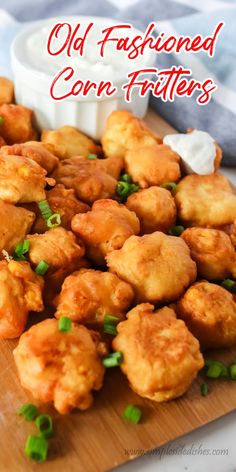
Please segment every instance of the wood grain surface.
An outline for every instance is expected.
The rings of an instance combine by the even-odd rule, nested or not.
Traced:
[[[39,465],[27,460],[24,454],[24,445],[28,434],[36,433],[34,423],[28,423],[16,414],[17,409],[24,403],[32,399],[20,386],[13,361],[12,352],[16,341],[0,341],[0,472],[29,472],[33,471],[52,472],[102,472],[107,471],[140,455],[147,451],[162,445],[211,421],[235,409],[236,405],[236,382],[222,380],[208,381],[210,392],[207,397],[201,397],[199,387],[203,380],[200,374],[186,395],[179,399],[165,404],[158,404],[140,398],[129,389],[127,382],[118,369],[112,369],[107,373],[103,389],[95,395],[94,407],[84,412],[76,411],[64,417],[60,416],[52,409],[45,407],[40,410],[50,412],[54,418],[55,436],[50,440],[49,457],[47,462]],[[143,410],[143,421],[138,425],[132,425],[122,419],[122,412],[128,403],[136,404]],[[146,122],[161,135],[175,130],[150,110]],[[218,351],[209,355],[229,363],[236,358],[236,347],[233,351]]]

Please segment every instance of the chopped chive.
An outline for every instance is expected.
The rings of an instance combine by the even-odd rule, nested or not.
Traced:
[[[48,200],[44,200],[37,203],[38,206],[40,210],[42,216],[45,221],[47,221],[53,214],[53,212],[50,207],[47,201]]]
[[[138,191],[139,187],[139,186],[133,183],[123,182],[125,181],[119,181],[117,184],[116,190],[118,195],[124,200],[126,200],[130,194],[131,195],[133,193]]]
[[[40,436],[41,437],[29,435],[26,442],[25,449],[25,453],[29,458],[38,462],[44,462],[47,458],[48,447],[48,443],[44,437]]]
[[[0,117],[0,124],[1,126],[4,122],[4,119],[1,115]]]
[[[142,412],[139,408],[134,405],[130,404],[125,409],[123,413],[123,417],[129,421],[135,424],[138,424],[140,421],[142,416]]]
[[[212,378],[219,378],[221,375],[223,371],[223,369],[222,365],[219,365],[222,363],[214,362],[208,368],[206,374],[207,377]]]
[[[229,291],[233,293],[236,293],[236,282],[234,280],[230,279],[224,279],[226,280],[222,281],[221,286]]]
[[[128,183],[132,183],[132,180],[130,175],[126,173],[122,174],[120,177],[120,181],[126,182]]]
[[[174,182],[168,182],[164,183],[160,185],[161,187],[171,191],[173,193],[175,193],[177,188],[177,184]]]
[[[29,250],[30,245],[30,241],[26,240],[25,240],[22,242],[17,244],[15,248],[15,250],[13,254],[14,258],[20,260],[26,260],[26,257],[24,256]]]
[[[18,415],[23,416],[26,421],[32,421],[37,417],[38,413],[38,408],[34,405],[29,403],[21,406],[17,411]]]
[[[58,213],[53,213],[47,220],[47,226],[50,228],[55,228],[59,226],[60,226],[61,222],[61,215]]]
[[[59,319],[58,324],[58,328],[60,332],[69,332],[71,329],[71,319],[70,319],[67,317],[63,316]]]
[[[209,392],[209,388],[207,384],[208,383],[202,383],[200,387],[201,395],[203,396],[207,396]]]
[[[169,230],[169,234],[173,236],[180,236],[185,229],[183,226],[179,225],[173,227]]]
[[[35,269],[35,273],[38,275],[44,276],[47,271],[49,267],[49,264],[43,260],[41,260],[38,264]]]
[[[50,438],[53,434],[53,424],[51,416],[47,414],[45,414],[37,417],[35,423],[39,431],[40,435],[47,439],[48,438]]]
[[[116,335],[117,333],[116,325],[118,324],[119,320],[119,318],[115,316],[110,315],[106,315],[104,319],[103,330],[104,333],[112,335]]]
[[[230,377],[232,380],[236,380],[236,364],[232,364],[229,368],[229,371]]]
[[[105,358],[104,358],[102,362],[104,367],[109,368],[119,366],[122,362],[123,358],[123,354],[120,352],[115,352],[110,354]]]
[[[90,159],[97,159],[97,155],[92,153],[91,153],[87,155],[87,158]]]

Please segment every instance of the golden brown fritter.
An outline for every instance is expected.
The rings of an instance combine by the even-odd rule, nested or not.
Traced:
[[[5,261],[0,261],[0,335],[0,339],[4,339],[15,338],[21,335],[25,327],[28,317],[29,311],[42,311],[44,307],[42,299],[43,279],[32,270],[28,262],[20,262],[12,260],[8,263]]]
[[[5,77],[0,77],[0,105],[13,103],[14,99],[14,85],[12,81]]]
[[[51,173],[55,168],[59,162],[58,158],[47,148],[47,146],[40,142],[34,141],[30,141],[20,144],[16,144],[9,146],[3,146],[0,151],[2,155],[14,155],[26,157],[31,159],[37,163],[47,171],[47,173]]]
[[[103,199],[95,202],[92,207],[92,210],[84,214],[75,215],[72,220],[72,229],[77,235],[81,237],[85,244],[88,256],[97,264],[103,265],[105,256],[111,251],[121,248],[126,240],[132,235],[139,233],[140,227],[139,221],[135,213],[126,208],[124,205],[109,199]]]
[[[149,301],[154,303],[161,302],[168,302],[176,300],[183,294],[185,290],[196,278],[196,264],[190,257],[190,252],[188,247],[184,241],[180,238],[166,235],[160,231],[140,237],[136,236],[131,236],[124,244],[121,250],[113,251],[106,256],[107,263],[111,272],[115,273],[122,279],[131,284],[135,291],[136,299],[137,302]]]
[[[215,227],[232,223],[236,217],[236,197],[228,180],[224,176],[216,174],[212,174],[208,175],[189,175],[182,179],[177,186],[175,197],[178,215],[181,221],[188,226],[198,226]]]
[[[78,198],[87,203],[92,204],[96,200],[104,198],[109,198],[115,195],[116,191],[117,181],[113,176],[109,174],[110,168],[108,172],[104,168],[107,163],[108,159],[93,159],[93,160],[80,156],[67,159],[65,159],[59,163],[59,165],[52,175],[58,183],[62,183],[67,188],[73,188],[75,191]],[[122,163],[119,168],[122,169]]]
[[[199,276],[212,280],[222,280],[231,276],[236,277],[236,254],[234,246],[232,244],[230,237],[224,232],[219,230],[206,228],[199,228],[193,227],[185,230],[181,236],[190,248],[190,253],[192,258],[196,263]]]
[[[215,348],[228,347],[236,344],[236,300],[235,296],[221,286],[206,281],[202,281],[196,283],[190,287],[182,298],[178,303],[177,308],[178,314],[185,322],[190,330],[199,341],[203,348]]]
[[[0,136],[2,136],[8,145],[9,144],[22,143],[36,139],[37,135],[36,131],[33,127],[32,122],[33,116],[33,112],[29,109],[25,107],[20,105],[8,104],[4,104],[0,106],[0,115],[3,119],[3,122],[0,127]]]
[[[71,157],[80,155],[85,157],[89,154],[99,154],[101,151],[101,147],[99,146],[84,134],[76,128],[71,126],[64,126],[56,130],[43,130],[41,138],[42,142],[53,146],[55,154],[61,159],[67,159]]]
[[[176,319],[175,312],[171,309],[166,307],[154,312],[154,306],[149,304],[141,304],[132,309],[127,315],[128,319],[120,323],[117,328],[118,334],[114,339],[112,344],[115,351],[121,351],[123,354],[123,361],[121,365],[121,369],[127,377],[131,387],[136,393],[143,397],[159,402],[170,400],[180,396],[186,392],[199,371],[204,365],[203,358],[199,349],[199,343],[195,337],[189,332],[184,322]]]
[[[134,292],[130,285],[122,281],[114,274],[107,272],[103,272],[96,270],[81,269],[80,271],[75,272],[65,279],[61,292],[56,301],[57,310],[55,316],[58,318],[65,316],[79,323],[102,326],[106,314],[113,315],[119,317],[122,321],[134,298]]]
[[[4,139],[0,136],[0,150],[4,145],[5,147],[6,143]]]
[[[27,332],[22,335],[18,345],[14,351],[14,357],[20,380],[23,387],[28,390],[39,403],[53,403],[55,408],[59,413],[64,414],[68,413],[74,408],[78,408],[84,410],[90,407],[93,401],[92,390],[99,390],[102,386],[105,370],[102,364],[100,351],[103,347],[98,333],[89,330],[85,327],[81,325],[77,325],[73,323],[69,332],[60,332],[58,328],[58,321],[54,319],[47,319],[30,328]]]
[[[24,240],[27,234],[29,233],[34,221],[35,216],[34,213],[27,210],[23,208],[17,207],[0,200],[0,260],[2,257],[2,249],[12,254],[17,244]]]
[[[152,186],[147,189],[143,189],[130,195],[127,200],[126,205],[128,209],[135,212],[140,221],[141,231],[142,234],[151,233],[157,231],[161,231],[166,232],[175,225],[176,217],[176,208],[174,199],[169,191],[163,188]]]
[[[136,117],[126,110],[116,110],[111,113],[107,120],[105,130],[102,137],[102,145],[106,156],[114,156],[124,158],[127,151],[131,149],[147,146],[161,142],[161,138],[155,133],[140,119]]]
[[[154,144],[154,145],[130,149],[125,155],[124,162],[125,160],[125,168],[135,182],[139,184],[141,188],[146,188],[150,186],[160,185],[167,182],[178,181],[181,177],[179,161],[180,162],[178,154],[171,150],[169,146],[162,144]]]
[[[70,264],[73,264],[81,258],[84,254],[84,248],[80,245],[78,243],[74,234],[70,231],[65,230],[63,227],[53,228],[42,234],[27,235],[27,239],[30,243],[29,253],[29,259],[35,266],[42,260],[48,263],[50,272],[52,272],[60,268],[69,268]]]
[[[34,161],[25,157],[19,156],[4,156],[0,155],[0,198],[5,201],[11,203],[16,203],[37,202],[45,200],[45,188],[47,180],[46,179],[46,171]]]

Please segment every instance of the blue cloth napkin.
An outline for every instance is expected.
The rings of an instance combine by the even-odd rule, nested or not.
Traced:
[[[9,50],[11,42],[17,32],[24,27],[24,22],[56,16],[82,14],[112,17],[119,20],[132,22],[133,25],[143,29],[152,21],[157,22],[158,30],[173,34],[194,35],[200,33],[205,36],[211,34],[216,24],[220,21],[225,21],[225,26],[221,33],[217,44],[215,56],[211,59],[203,53],[188,55],[158,54],[158,68],[164,68],[180,64],[191,68],[195,79],[200,80],[207,77],[212,77],[218,86],[218,90],[213,94],[211,102],[205,106],[199,106],[194,98],[179,98],[172,102],[163,102],[159,99],[151,97],[151,104],[155,109],[161,115],[178,130],[183,132],[188,128],[196,128],[208,131],[213,136],[223,149],[225,165],[236,165],[236,17],[236,0],[120,0],[36,0],[32,5],[32,0],[1,0],[0,19],[0,75],[11,75],[10,68]]]

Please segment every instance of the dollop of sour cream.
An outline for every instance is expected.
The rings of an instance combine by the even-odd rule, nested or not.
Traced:
[[[202,175],[210,174],[214,172],[214,162],[216,155],[216,149],[214,139],[206,132],[195,130],[193,132],[182,134],[176,134],[166,135],[162,141],[167,145],[181,157],[187,174],[191,174],[194,173]]]

